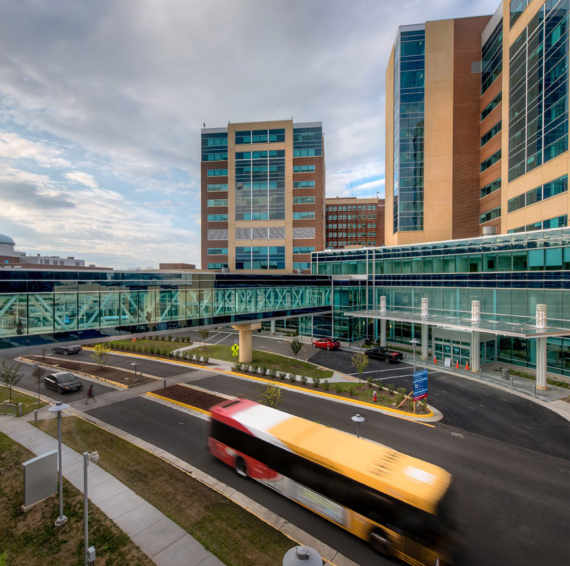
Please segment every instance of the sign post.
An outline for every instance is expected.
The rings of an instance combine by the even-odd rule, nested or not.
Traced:
[[[428,391],[428,373],[427,369],[424,369],[413,373],[413,393],[414,413],[415,411],[415,403],[420,400],[427,399]]]

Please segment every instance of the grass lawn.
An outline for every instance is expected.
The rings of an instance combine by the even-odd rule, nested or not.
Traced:
[[[59,504],[57,496],[53,496],[35,506],[25,513],[20,510],[24,498],[22,462],[35,457],[32,453],[0,432],[0,467],[2,474],[0,485],[0,564],[17,565],[75,566],[83,564],[83,494],[65,480],[63,485],[64,511],[69,520],[60,528],[53,524],[59,513]],[[96,547],[97,564],[109,566],[127,564],[141,566],[150,566],[154,563],[136,546],[126,534],[122,531],[96,507],[90,504],[89,515],[89,542]]]
[[[173,341],[146,339],[137,339],[136,343],[134,343],[130,340],[120,340],[111,342],[106,344],[119,344],[129,346],[138,346],[153,347],[161,349],[164,352],[169,352],[181,348],[192,345],[192,342],[177,341]]]
[[[319,369],[316,365],[303,361],[267,352],[261,351],[253,350],[253,360],[250,364],[255,364],[279,371],[301,375],[326,379],[333,375],[333,371]],[[210,358],[228,361],[237,361],[239,358],[232,356],[231,346],[217,345],[206,345],[193,348],[191,352],[197,354],[210,356]]]
[[[94,425],[75,417],[62,418],[64,442],[80,453],[91,450],[98,450],[100,455],[99,465],[161,511],[198,540],[224,563],[234,566],[280,565],[285,552],[296,544],[281,533],[215,491],[157,457]],[[40,428],[55,437],[57,433],[56,419],[38,422]],[[127,564],[127,561],[117,561],[116,564]]]
[[[26,414],[47,404],[46,402],[41,402],[38,405],[37,397],[12,390],[12,403],[19,404],[17,403],[22,403],[22,414]],[[8,388],[4,386],[0,386],[0,414],[4,414],[6,413],[13,414],[13,408],[6,408],[1,406],[4,401],[8,401],[10,397]],[[16,409],[16,414],[20,414],[17,411]]]

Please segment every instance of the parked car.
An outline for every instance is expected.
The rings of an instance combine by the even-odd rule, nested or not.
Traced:
[[[51,349],[52,354],[59,354],[66,355],[77,354],[82,351],[82,347],[79,345],[72,346],[56,346]]]
[[[66,392],[78,391],[82,389],[82,383],[72,374],[68,372],[59,372],[45,376],[44,381],[45,387],[49,389],[53,389],[61,393]]]
[[[383,347],[377,347],[367,350],[366,354],[371,358],[385,361],[394,363],[399,362],[403,360],[403,353]]]
[[[340,348],[340,342],[329,338],[323,338],[321,339],[316,339],[312,341],[312,346],[329,350],[335,350]]]

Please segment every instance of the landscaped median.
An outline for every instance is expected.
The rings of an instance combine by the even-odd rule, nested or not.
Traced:
[[[239,566],[262,565],[273,566],[281,563],[285,552],[297,543],[213,489],[166,461],[91,423],[76,417],[62,418],[63,442],[79,453],[96,450],[100,453],[99,466],[111,474],[167,516],[195,538],[209,551],[218,557],[223,563]],[[38,422],[38,427],[54,437],[58,436],[56,419]],[[112,563],[125,564],[132,562],[119,560]]]
[[[20,357],[21,361],[38,364],[53,368],[60,371],[65,370],[76,374],[83,375],[103,381],[125,388],[155,380],[155,378],[139,375],[136,384],[134,381],[134,373],[120,368],[82,361],[78,362],[47,356],[39,356],[29,355]]]
[[[47,404],[45,401],[38,400],[38,397],[24,393],[12,388],[11,397],[11,402],[10,399],[10,392],[8,387],[0,386],[0,415],[8,414],[10,415],[19,416],[18,405],[22,403],[22,415],[26,414],[42,407]]]

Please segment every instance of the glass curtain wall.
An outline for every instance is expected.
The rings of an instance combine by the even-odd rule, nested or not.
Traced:
[[[394,71],[394,131],[393,226],[393,232],[423,230],[424,150],[425,74],[425,29],[400,31],[396,41]]]

